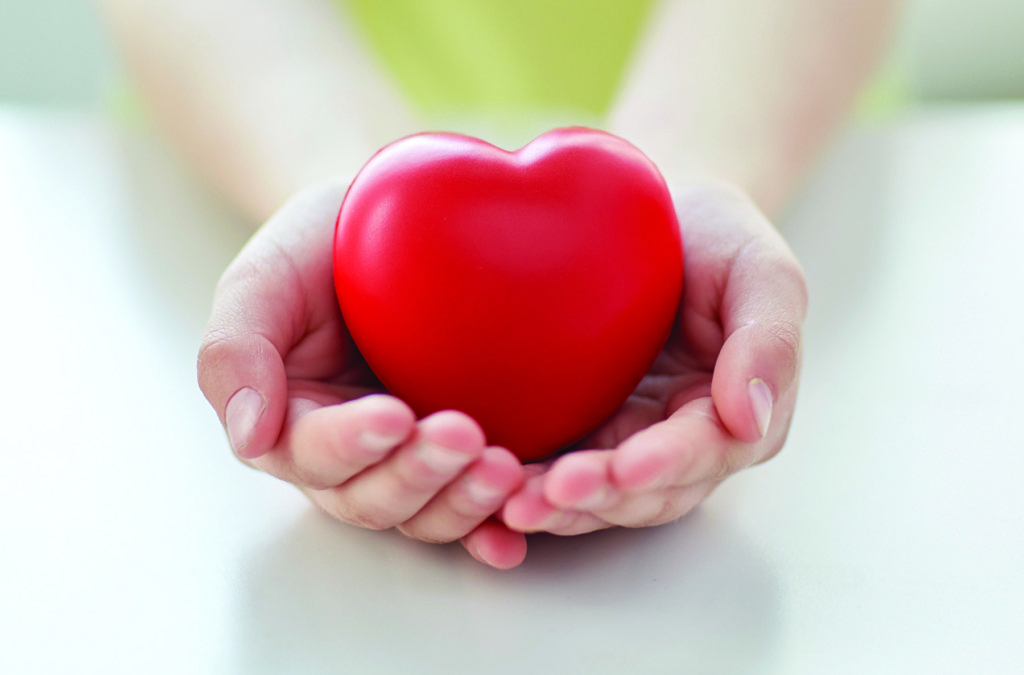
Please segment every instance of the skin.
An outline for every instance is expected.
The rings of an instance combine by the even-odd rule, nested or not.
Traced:
[[[335,301],[330,271],[334,219],[348,178],[380,145],[425,127],[361,49],[345,18],[328,12],[327,0],[100,0],[153,115],[183,151],[232,202],[261,222],[269,218],[221,278],[197,365],[201,388],[220,418],[240,461],[298,486],[321,509],[342,521],[374,529],[393,528],[426,542],[460,541],[475,559],[499,569],[515,567],[526,555],[528,531],[576,534],[613,526],[644,527],[673,521],[692,509],[729,475],[775,456],[784,444],[796,402],[807,291],[801,268],[767,216],[777,215],[840,122],[882,51],[894,3],[888,0],[667,0],[658,6],[605,126],[646,151],[662,169],[672,186],[687,252],[685,290],[675,331],[650,372],[617,414],[570,453],[548,463],[523,466],[505,449],[489,447],[475,421],[451,410],[417,420],[406,404],[384,393],[351,343]]]
[[[483,433],[470,417],[450,410],[417,420],[406,404],[384,392],[351,342],[336,303],[331,279],[333,224],[344,185],[319,186],[300,194],[258,232],[221,279],[198,365],[201,388],[220,415],[238,457],[251,466],[299,486],[324,511],[345,522],[373,529],[394,528],[429,543],[460,540],[475,558],[502,570],[520,564],[526,552],[525,532],[577,534],[615,525],[638,527],[666,523],[688,512],[728,475],[773,456],[782,447],[795,403],[806,290],[800,267],[778,234],[742,193],[723,185],[694,184],[675,190],[683,236],[689,247],[683,302],[672,337],[646,377],[618,414],[581,443],[578,450],[549,463],[523,466],[505,449],[486,446]],[[750,389],[764,385],[769,398],[756,408]]]
[[[677,208],[688,252],[684,294],[675,330],[646,377],[619,412],[571,452],[529,478],[525,486],[505,504],[502,520],[516,530],[576,534],[612,526],[639,527],[662,524],[679,518],[703,500],[716,486],[733,473],[773,457],[782,448],[795,407],[801,351],[801,330],[807,307],[807,288],[799,264],[771,225],[742,194],[725,186],[700,184],[676,191]]]
[[[526,554],[524,536],[487,519],[523,484],[524,468],[507,449],[486,446],[483,432],[471,418],[456,411],[443,411],[418,421],[406,403],[386,394],[354,347],[344,325],[333,291],[332,242],[335,216],[346,186],[332,183],[307,190],[292,200],[258,232],[222,277],[215,294],[213,311],[197,364],[202,391],[219,414],[238,458],[248,465],[296,485],[325,512],[345,522],[372,529],[396,527],[408,535],[427,542],[448,542],[472,535],[465,543],[473,556],[499,569],[517,566]]]

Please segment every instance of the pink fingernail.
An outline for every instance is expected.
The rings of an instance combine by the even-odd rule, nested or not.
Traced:
[[[248,444],[257,423],[266,407],[266,400],[261,394],[251,387],[244,387],[236,392],[228,402],[225,413],[225,422],[230,444],[236,453],[240,453]]]
[[[755,378],[750,381],[748,386],[749,396],[755,420],[761,437],[763,438],[767,433],[771,420],[773,405],[773,399],[771,391],[767,384],[761,378]]]
[[[403,440],[402,436],[391,434],[384,434],[370,430],[366,430],[359,435],[358,442],[363,448],[373,454],[384,454],[397,446]]]
[[[473,459],[468,455],[428,442],[421,442],[416,450],[418,457],[426,466],[438,473],[443,474],[453,473],[468,464]]]
[[[503,491],[486,484],[476,478],[470,477],[466,479],[465,487],[466,493],[472,501],[482,506],[491,506],[497,503],[503,495]]]

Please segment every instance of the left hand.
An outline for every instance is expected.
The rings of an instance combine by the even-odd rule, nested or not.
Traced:
[[[722,185],[693,185],[674,193],[686,252],[684,290],[677,322],[667,343],[638,388],[615,415],[568,453],[545,465],[528,465],[529,479],[507,500],[500,517],[505,525],[515,531],[574,535],[614,526],[639,527],[664,524],[689,512],[729,475],[773,457],[783,446],[794,410],[802,350],[801,333],[807,302],[806,282],[798,262],[777,231],[741,191]]]
[[[234,452],[243,463],[297,486],[326,513],[342,521],[369,529],[396,528],[408,536],[426,542],[449,542],[473,535],[466,548],[476,559],[500,569],[516,566],[526,554],[525,537],[489,519],[521,482],[523,469],[517,458],[504,448],[486,446],[483,432],[474,420],[456,411],[441,411],[418,420],[407,404],[386,393],[353,344],[337,302],[333,282],[333,226],[346,186],[328,183],[308,189],[291,200],[250,241],[222,277],[215,294],[212,314],[198,359],[198,375],[201,388],[225,427]]]

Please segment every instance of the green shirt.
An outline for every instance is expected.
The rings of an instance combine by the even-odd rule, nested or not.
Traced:
[[[479,112],[520,110],[575,111],[597,116],[605,112],[612,101],[652,4],[650,0],[342,0],[370,45],[414,104],[427,112]]]

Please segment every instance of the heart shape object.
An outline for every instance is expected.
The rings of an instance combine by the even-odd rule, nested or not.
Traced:
[[[386,388],[422,416],[444,409],[462,410],[481,424],[490,443],[507,447],[523,461],[541,460],[583,437],[616,411],[638,385],[668,338],[679,306],[683,277],[683,246],[670,194],[656,166],[630,143],[609,134],[583,127],[551,130],[513,153],[472,137],[439,133],[413,135],[388,145],[371,158],[351,184],[339,213],[334,242],[335,285],[343,317],[357,347]]]

